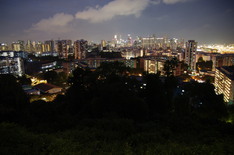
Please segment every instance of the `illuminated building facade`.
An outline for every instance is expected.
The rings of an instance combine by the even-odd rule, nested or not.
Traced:
[[[69,50],[70,50],[72,45],[72,41],[70,40],[57,40],[57,44],[56,42],[57,47],[57,51],[59,55],[60,59],[61,58],[67,59],[69,54]]]
[[[146,58],[148,59],[144,59],[144,71],[145,71],[151,74],[155,74],[159,72],[163,72],[163,68],[165,60],[161,60],[153,58]]]
[[[20,57],[24,59],[27,59],[28,57],[28,53],[23,51],[0,51],[0,56],[7,57]]]
[[[44,44],[41,42],[37,42],[35,45],[35,51],[39,54],[43,53],[44,51],[45,53],[45,44]]]
[[[45,50],[46,52],[50,52],[54,51],[54,41],[52,40],[47,40],[49,41],[45,41]]]
[[[0,51],[4,51],[8,50],[8,45],[4,43],[0,43]]]
[[[230,66],[234,65],[234,54],[223,54],[216,57],[216,65],[217,67],[226,66]]]
[[[84,40],[78,40],[74,42],[74,58],[77,59],[84,59],[86,58],[86,54],[88,45],[88,41]]]
[[[224,96],[224,101],[228,103],[229,104],[233,104],[234,98],[233,93],[234,95],[234,67],[228,66],[224,66],[222,67],[218,67],[216,68],[215,79],[215,92],[218,94],[223,94]]]
[[[107,44],[105,40],[101,40],[101,50],[104,50],[106,48]]]
[[[127,47],[131,47],[133,44],[132,38],[130,34],[128,34],[127,45]]]
[[[189,69],[193,71],[194,70],[196,70],[196,58],[197,46],[197,42],[196,42],[193,40],[188,40],[190,41],[186,42],[185,57],[185,63],[187,63],[189,67]]]
[[[11,74],[21,76],[24,74],[24,66],[23,59],[20,57],[8,57],[0,56],[0,74]]]
[[[156,44],[156,38],[154,37],[146,37],[141,39],[143,40],[141,41],[142,43],[142,47],[145,48],[154,48]]]
[[[22,51],[20,43],[16,42],[13,42],[12,45],[12,50],[17,51]]]
[[[26,43],[25,48],[25,49],[27,52],[31,52],[34,51],[32,43],[29,39]]]
[[[0,74],[11,74],[19,76],[22,76],[25,72],[24,66],[24,62],[23,59],[26,59],[28,57],[27,52],[19,51],[1,51],[0,54]]]

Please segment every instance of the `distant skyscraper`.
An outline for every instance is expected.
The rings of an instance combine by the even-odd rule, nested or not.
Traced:
[[[13,42],[12,45],[12,50],[15,51],[21,51],[21,47],[20,43],[17,42]]]
[[[35,52],[36,48],[36,41],[32,41],[33,52]]]
[[[184,48],[184,39],[179,39],[178,42],[178,47],[183,48]]]
[[[25,45],[23,40],[18,40],[18,42],[20,45],[20,51],[24,51],[25,50],[24,45]]]
[[[46,52],[50,52],[54,51],[54,41],[52,40],[47,40],[49,41],[45,41],[45,48]]]
[[[41,42],[40,42],[36,43],[35,47],[36,46],[35,50],[37,51],[35,52],[41,53],[45,52],[45,45]]]
[[[107,46],[105,45],[107,44],[105,40],[101,40],[101,46],[102,48]]]
[[[86,58],[87,47],[88,43],[86,40],[78,40],[74,42],[74,58],[77,59],[82,59]]]
[[[156,38],[154,37],[144,37],[146,38],[142,38],[141,43],[142,41],[142,47],[147,49],[148,48],[154,48],[156,44],[155,45],[156,41]]]
[[[59,55],[60,58],[64,58],[67,59],[68,58],[69,50],[70,49],[72,45],[72,41],[70,40],[57,40],[57,44],[56,42],[57,47],[57,51]]]
[[[130,34],[128,34],[127,45],[129,47],[131,47],[133,43],[132,40],[132,38]]]
[[[24,41],[18,40],[20,41],[14,42],[11,44],[13,52],[14,51],[24,51],[25,50],[24,47]]]
[[[193,40],[188,40],[188,42],[186,42],[185,57],[185,63],[187,63],[189,67],[190,70],[195,70],[196,68],[196,56],[197,46],[197,42],[196,42]]]
[[[29,39],[26,44],[25,49],[27,52],[32,52],[33,50],[33,46],[31,41]]]
[[[170,49],[172,50],[176,50],[177,48],[178,43],[178,39],[174,38],[173,38],[171,39],[170,40]]]
[[[8,45],[4,43],[0,43],[0,51],[4,51],[8,50]]]

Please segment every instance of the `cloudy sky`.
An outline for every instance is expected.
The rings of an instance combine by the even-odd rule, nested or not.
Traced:
[[[234,0],[0,0],[0,13],[1,17],[0,28],[0,42],[9,42],[20,40],[28,40],[43,41],[51,39],[70,39],[74,40],[81,39],[86,39],[91,41],[100,42],[100,40],[111,40],[115,34],[121,35],[125,39],[129,33],[134,38],[137,36],[149,36],[154,34],[158,37],[167,36],[171,38],[176,38],[193,39],[201,43],[234,43]]]

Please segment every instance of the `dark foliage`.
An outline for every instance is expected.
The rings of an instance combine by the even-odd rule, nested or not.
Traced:
[[[221,120],[227,116],[227,110],[222,97],[215,94],[213,85],[206,83],[202,84],[194,82],[179,84],[176,78],[172,75],[163,78],[158,74],[145,74],[142,81],[138,81],[136,78],[127,76],[128,69],[121,63],[113,63],[103,64],[94,72],[78,68],[73,71],[73,75],[69,80],[70,86],[64,95],[58,95],[53,102],[47,102],[40,100],[28,104],[28,100],[16,78],[10,75],[1,75],[0,78],[0,107],[1,113],[0,136],[0,154],[233,154],[234,152],[232,145],[234,137],[233,129],[233,124],[227,123]],[[233,108],[229,107],[230,118],[233,118]]]
[[[196,66],[197,70],[206,70],[211,71],[212,69],[213,64],[212,60],[210,61],[204,61],[202,57],[201,56],[198,60],[198,63],[197,61]]]
[[[18,82],[22,85],[31,85],[32,82],[30,78],[28,78],[24,75],[22,76],[17,78]]]
[[[17,84],[17,79],[12,75],[0,75],[0,117],[1,121],[17,121],[24,109],[27,105],[28,102],[27,97],[23,90],[22,89],[21,85],[18,83]]]

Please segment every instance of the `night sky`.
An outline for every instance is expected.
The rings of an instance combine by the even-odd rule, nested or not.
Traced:
[[[201,43],[234,43],[234,0],[0,0],[0,13],[1,17],[0,30],[0,42],[10,42],[20,40],[28,40],[43,41],[51,39],[70,39],[74,40],[81,39],[86,39],[90,41],[100,42],[102,39],[111,40],[115,34],[122,35],[122,38],[126,38],[129,33],[134,38],[138,36],[146,37],[154,34],[158,37],[167,36],[171,38],[176,37],[176,38],[193,39]]]

